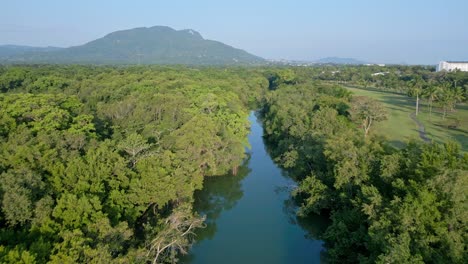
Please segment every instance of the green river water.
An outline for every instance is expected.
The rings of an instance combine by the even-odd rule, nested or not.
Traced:
[[[199,230],[196,237],[197,241],[193,246],[189,254],[182,259],[182,263],[196,263],[205,264],[218,263],[222,264],[239,263],[320,263],[323,249],[323,242],[316,238],[316,234],[325,228],[326,223],[325,219],[298,219],[295,214],[297,207],[291,199],[290,190],[296,184],[281,169],[276,166],[267,152],[263,139],[263,128],[253,111],[249,118],[251,124],[249,157],[236,176],[231,175],[207,178],[203,190],[195,194],[195,209],[199,214],[207,216],[207,227]]]

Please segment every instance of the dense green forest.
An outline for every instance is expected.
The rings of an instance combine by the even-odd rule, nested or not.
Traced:
[[[462,153],[456,142],[437,143],[409,142],[402,148],[395,148],[384,138],[372,132],[375,122],[384,122],[388,114],[377,101],[367,97],[353,96],[341,83],[401,92],[431,100],[426,94],[431,87],[437,87],[437,96],[432,102],[449,114],[466,97],[468,76],[460,73],[435,73],[430,67],[378,66],[234,68],[144,66],[140,67],[56,66],[0,66],[0,263],[170,263],[186,252],[194,239],[194,230],[205,226],[204,217],[193,212],[194,192],[203,188],[204,178],[230,173],[235,174],[246,157],[249,111],[259,109],[264,124],[266,140],[271,144],[271,156],[300,183],[293,193],[302,218],[321,213],[332,221],[322,235],[326,245],[328,261],[332,263],[463,263],[467,258],[467,218],[468,154]],[[442,99],[441,90],[450,91],[450,100]],[[379,70],[392,72],[379,75],[371,75]]]
[[[0,73],[0,138],[1,207],[0,222],[0,263],[111,263],[144,263],[151,260],[161,262],[175,259],[177,253],[186,251],[195,228],[203,225],[203,218],[193,214],[191,209],[194,191],[202,188],[204,176],[223,175],[230,171],[235,172],[245,157],[244,149],[248,144],[246,137],[249,129],[247,118],[250,106],[257,103],[268,83],[263,76],[244,69],[137,67],[124,68],[71,66],[62,67],[46,66],[1,68]]]
[[[322,236],[326,244],[328,260],[332,263],[464,263],[468,257],[467,250],[467,207],[466,199],[468,182],[468,154],[461,155],[459,145],[451,141],[444,144],[410,142],[402,149],[393,148],[380,136],[367,136],[367,131],[362,129],[370,120],[383,121],[386,115],[377,102],[369,98],[353,97],[348,90],[333,84],[321,83],[317,81],[297,78],[293,82],[289,79],[277,78],[277,88],[267,95],[263,112],[265,130],[268,141],[273,143],[272,154],[281,165],[289,170],[300,181],[300,185],[294,192],[295,199],[302,205],[298,213],[305,217],[316,213],[329,215],[331,223]]]

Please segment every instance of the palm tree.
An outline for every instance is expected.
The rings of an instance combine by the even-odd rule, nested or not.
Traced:
[[[429,112],[430,114],[429,117],[431,121],[432,114],[432,110],[433,102],[437,100],[441,90],[439,86],[433,85],[431,85],[424,89],[423,94],[424,97],[427,98],[429,105]]]
[[[445,85],[444,86],[440,91],[439,96],[438,94],[439,101],[442,106],[443,110],[443,116],[442,118],[444,121],[447,114],[447,110],[449,109],[453,109],[453,105],[455,104],[455,95],[454,90],[452,90],[449,86]]]
[[[409,82],[411,86],[409,91],[409,95],[412,96],[416,96],[416,116],[418,115],[419,109],[419,97],[421,94],[423,90],[424,84],[425,86],[425,81],[419,76],[417,76]]]
[[[465,100],[464,93],[463,89],[460,87],[456,87],[453,91],[453,96],[454,102],[453,106],[451,110],[453,110],[454,107],[455,109],[456,103],[463,102]]]

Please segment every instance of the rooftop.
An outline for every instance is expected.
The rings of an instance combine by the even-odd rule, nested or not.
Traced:
[[[468,63],[468,61],[444,61],[442,62],[453,63]]]

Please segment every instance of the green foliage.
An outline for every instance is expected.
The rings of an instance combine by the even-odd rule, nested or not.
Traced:
[[[411,142],[401,149],[394,149],[377,137],[362,138],[361,133],[351,121],[369,119],[373,121],[384,120],[385,114],[376,102],[369,98],[350,98],[337,90],[327,90],[323,84],[304,81],[298,84],[281,86],[267,95],[264,111],[266,138],[273,144],[272,152],[279,162],[301,181],[298,188],[293,193],[301,205],[298,213],[304,216],[315,213],[329,214],[332,222],[323,235],[327,249],[327,259],[333,263],[463,263],[466,258],[467,228],[466,202],[467,188],[467,154],[462,155],[457,144],[450,142],[443,145]]]
[[[2,204],[2,208],[6,221],[10,226],[14,226],[18,224],[23,224],[32,219],[33,215],[34,203],[37,198],[40,197],[40,193],[44,191],[43,189],[45,184],[42,181],[40,175],[38,175],[29,170],[20,168],[16,171],[10,170],[1,174],[2,182],[1,190],[3,195]]]
[[[164,227],[155,235],[150,233],[148,236],[148,245],[149,251],[147,256],[149,261],[153,263],[161,262],[174,262],[178,260],[175,253],[179,252],[183,254],[188,254],[188,247],[191,245],[195,235],[194,230],[204,226],[203,222],[206,218],[202,217],[197,217],[192,215],[190,208],[181,208],[163,221]]]
[[[247,116],[249,107],[261,107],[266,139],[276,160],[301,182],[293,194],[301,206],[299,213],[305,217],[313,213],[328,214],[332,222],[323,235],[329,260],[333,262],[394,263],[461,263],[468,258],[466,251],[468,211],[466,207],[468,158],[455,143],[437,144],[410,143],[396,150],[371,133],[366,139],[353,121],[372,117],[372,122],[383,120],[385,115],[374,101],[352,97],[347,90],[335,84],[320,82],[316,79],[363,81],[381,86],[410,82],[419,73],[427,83],[445,83],[455,77],[457,85],[444,87],[452,90],[448,96],[438,92],[422,93],[436,104],[447,101],[447,114],[463,99],[460,95],[465,81],[462,75],[433,76],[429,69],[416,67],[390,67],[388,76],[370,76],[375,67],[346,67],[331,77],[328,68],[271,68],[267,69],[151,67],[38,66],[34,67],[5,67],[0,74],[0,156],[0,263],[144,263],[152,260],[172,262],[193,243],[192,227],[203,227],[202,218],[192,214],[193,193],[203,187],[204,177],[236,172],[244,159],[249,127]]]
[[[231,170],[235,171],[244,159],[249,125],[247,119],[248,107],[259,103],[267,82],[258,70],[206,68],[202,69],[154,67],[132,67],[126,68],[69,66],[5,67],[0,76],[0,126],[0,263],[145,263],[152,251],[145,246],[153,239],[164,237],[167,232],[171,234],[169,238],[179,241],[161,260],[176,259],[177,254],[185,252],[194,239],[175,229],[173,219],[181,219],[179,227],[190,227],[189,221],[194,220],[197,224],[187,229],[191,235],[194,228],[203,226],[202,219],[194,216],[190,210],[195,190],[203,188],[203,176],[223,175]]]
[[[65,89],[70,84],[64,78],[53,76],[43,76],[45,77],[41,77],[35,81],[30,85],[27,88],[28,92],[34,93],[55,92],[59,92]]]
[[[6,250],[4,246],[0,246],[0,261],[3,263],[9,263],[14,264],[12,263],[23,264],[31,264],[36,263],[34,255],[33,255],[29,252],[16,247],[15,248],[10,250]]]
[[[328,207],[327,201],[328,203],[329,198],[327,197],[328,193],[328,187],[319,180],[316,176],[312,175],[307,177],[302,181],[300,186],[296,189],[295,189],[293,195],[297,196],[302,194],[308,197],[306,198],[303,197],[303,203],[301,206],[299,213],[302,216],[306,216],[312,212],[318,214],[323,209]]]
[[[22,86],[25,81],[26,83],[27,77],[27,72],[24,68],[14,67],[16,68],[11,68],[9,69],[5,72],[0,75],[0,90],[1,92],[5,92],[16,89],[17,88]]]
[[[387,114],[385,110],[381,104],[375,100],[367,97],[354,97],[352,101],[352,106],[350,110],[352,119],[360,123],[362,128],[364,131],[364,135],[367,136],[371,127],[374,122],[378,122],[383,121],[387,119]]]

